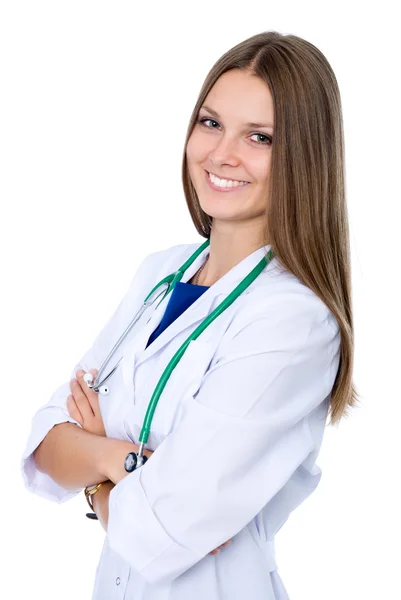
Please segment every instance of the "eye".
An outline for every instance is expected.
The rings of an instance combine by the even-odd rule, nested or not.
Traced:
[[[261,133],[255,133],[251,135],[254,136],[259,136],[259,138],[264,138],[265,141],[256,141],[255,143],[259,145],[271,145],[272,143],[272,139],[271,137]],[[217,128],[215,127],[211,127],[208,125],[206,125],[206,122],[209,121],[212,123],[220,124],[215,120],[210,118],[205,117],[201,117],[198,121],[202,126],[210,129]]]
[[[217,123],[217,121],[213,120],[214,119],[203,117],[205,118],[200,118],[198,122],[204,126],[210,128],[210,127],[204,124],[206,121],[210,121],[214,123]]]
[[[271,137],[264,134],[258,133],[253,134],[251,135],[258,136],[260,137],[258,138],[263,138],[268,141],[266,142],[258,142],[256,143],[260,143],[263,145],[269,145],[272,143],[272,139]]]

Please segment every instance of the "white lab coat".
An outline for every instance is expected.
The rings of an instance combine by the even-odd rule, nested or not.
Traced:
[[[255,281],[189,346],[167,382],[155,412],[147,447],[154,452],[146,464],[121,480],[110,493],[108,530],[96,573],[92,600],[187,600],[191,597],[196,600],[283,600],[289,598],[277,569],[273,539],[292,511],[312,493],[318,484],[322,473],[316,462],[324,432],[331,391],[339,365],[340,333],[335,317],[315,294],[273,259]],[[161,320],[171,294],[156,308],[146,310],[125,340],[115,361],[123,354],[123,360],[109,382],[110,395],[98,395],[107,435],[137,443],[148,403],[162,371],[184,341],[204,319],[258,263],[270,246],[264,246],[249,255],[207,290],[145,349],[146,342]],[[181,244],[149,255],[141,264],[124,298],[89,350],[72,369],[71,379],[78,368],[98,368],[153,286],[164,277],[177,269],[201,244]],[[68,415],[65,401],[70,392],[70,380],[60,386],[47,403],[35,413],[22,461],[22,472],[27,489],[52,501],[63,502],[82,492],[82,511],[88,508],[82,490],[67,491],[35,468],[32,453],[54,425],[66,421],[77,422]],[[187,270],[181,281],[187,282],[204,262],[209,250],[208,246]],[[222,548],[217,556],[209,552],[231,538],[231,545]]]

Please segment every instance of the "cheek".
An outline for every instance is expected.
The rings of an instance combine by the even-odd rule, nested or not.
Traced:
[[[189,165],[193,164],[196,161],[199,151],[197,143],[196,136],[193,132],[188,141],[186,151],[187,160]]]
[[[255,181],[257,181],[259,185],[264,187],[269,185],[270,173],[270,165],[271,161],[270,156],[254,164],[253,167],[252,173],[254,177]]]
[[[187,146],[186,153],[188,164],[194,164],[202,162],[207,158],[208,154],[213,148],[210,138],[209,140],[195,127],[188,141]]]
[[[201,139],[194,132],[189,139],[187,144],[186,153],[187,162],[189,174],[194,186],[198,182],[201,175],[200,168],[202,164],[204,164],[208,153],[204,150]]]

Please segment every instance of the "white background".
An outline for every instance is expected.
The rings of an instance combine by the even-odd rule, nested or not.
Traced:
[[[134,2],[13,0],[0,4],[0,94],[1,292],[2,414],[1,422],[2,512],[2,598],[89,599],[104,534],[100,524],[86,519],[87,506],[83,493],[61,506],[26,492],[18,467],[34,413],[69,376],[70,371],[114,311],[138,266],[149,253],[177,244],[205,241],[196,232],[187,209],[181,183],[181,161],[188,120],[206,74],[219,57],[238,42],[266,29],[298,35],[315,44],[326,55],[336,74],[342,95],[346,145],[347,187],[352,249],[353,302],[356,343],[354,380],[363,402],[338,429],[327,428],[318,462],[324,473],[317,491],[294,512],[276,539],[278,568],[292,600],[345,600],[399,597],[400,498],[397,494],[400,450],[400,243],[400,127],[399,50],[394,1],[371,5],[365,2],[208,2]]]

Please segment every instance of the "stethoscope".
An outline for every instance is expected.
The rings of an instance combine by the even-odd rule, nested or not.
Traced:
[[[139,439],[138,454],[132,452],[127,455],[124,465],[127,472],[131,472],[145,463],[148,458],[142,453],[148,440],[152,420],[160,396],[172,372],[178,363],[191,341],[196,339],[208,326],[214,320],[240,296],[245,289],[251,284],[271,261],[274,257],[274,251],[270,250],[237,286],[202,322],[187,338],[174,355],[163,372],[154,390],[145,415]],[[173,288],[176,282],[181,280],[185,272],[189,267],[210,243],[208,238],[187,260],[176,272],[167,276],[154,286],[145,299],[143,304],[137,313],[111,350],[101,366],[94,381],[91,373],[86,373],[83,378],[89,388],[103,395],[109,395],[109,387],[105,384],[115,371],[123,358],[122,356],[117,363],[102,380],[102,375],[111,358],[145,310],[155,302],[162,295],[159,305]],[[159,288],[163,288],[161,292]]]

